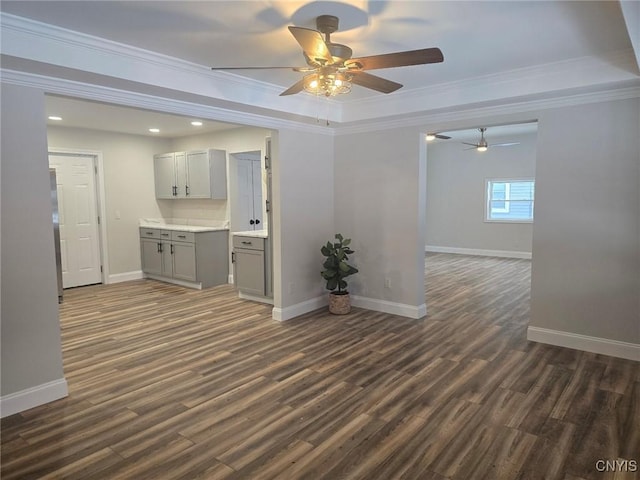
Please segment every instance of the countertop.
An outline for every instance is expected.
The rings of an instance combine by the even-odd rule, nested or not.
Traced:
[[[254,230],[252,231],[251,231],[232,232],[232,235],[237,236],[244,236],[258,238],[268,238],[268,231],[266,230]]]
[[[188,225],[170,224],[150,222],[140,222],[139,224],[140,228],[152,228],[166,230],[179,231],[194,232],[192,233],[215,231],[225,231],[229,228],[206,226]]]

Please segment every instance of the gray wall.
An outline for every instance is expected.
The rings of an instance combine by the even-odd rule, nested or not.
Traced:
[[[518,178],[535,176],[536,133],[511,135],[507,138],[490,136],[490,143],[520,142],[520,145],[493,148],[481,153],[462,145],[454,138],[446,141],[438,140],[427,145],[427,167],[426,246],[485,250],[523,252],[531,253],[533,224],[529,223],[507,223],[485,222],[485,179],[490,178]]]
[[[424,143],[417,128],[400,128],[383,131],[340,135],[336,137],[335,173],[334,177],[336,230],[353,240],[353,262],[360,271],[350,282],[350,293],[368,298],[417,307],[424,305],[424,193],[426,189],[426,163]],[[385,286],[385,279],[390,280],[390,287]]]
[[[638,98],[550,110],[542,113],[539,120],[536,197],[536,217],[533,238],[531,326],[640,344],[640,102]]]
[[[2,84],[1,91],[1,246],[1,392],[3,396],[64,378],[62,362],[52,219],[52,213],[47,152],[47,137],[45,121],[44,95],[42,91],[24,87]]]
[[[322,263],[321,246],[334,235],[334,189],[333,162],[334,140],[332,136],[285,129],[281,129],[272,136],[273,174],[272,178],[273,190],[274,274],[274,307],[284,309],[306,301],[311,301],[326,293],[320,274]]]

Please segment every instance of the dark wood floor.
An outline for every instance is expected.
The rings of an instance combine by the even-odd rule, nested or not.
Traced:
[[[530,266],[529,261],[434,254],[427,257],[428,317],[419,321],[357,309],[347,316],[332,316],[321,310],[283,324],[270,320],[270,307],[237,299],[229,286],[197,292],[148,280],[68,290],[61,311],[65,374],[69,384],[69,397],[2,420],[2,479],[329,479],[608,479],[637,478],[636,473],[601,473],[596,470],[596,460],[640,460],[640,364],[609,357],[527,342]]]

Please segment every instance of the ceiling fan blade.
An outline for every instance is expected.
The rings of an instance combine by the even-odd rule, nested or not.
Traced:
[[[351,81],[353,83],[385,94],[393,92],[402,87],[404,85],[383,78],[360,71],[354,71]]]
[[[439,139],[443,139],[447,140],[452,138],[452,137],[440,134],[435,134],[435,137]]]
[[[333,63],[333,58],[320,32],[306,28],[289,26],[288,28],[296,40],[302,48],[306,56],[312,61],[319,64],[329,64]]]
[[[475,148],[476,148],[480,145],[476,144],[467,142],[460,142],[463,144],[473,146]]]
[[[253,70],[276,69],[289,69],[294,71],[298,71],[298,69],[307,67],[296,67],[274,66],[245,66],[243,67],[211,67],[211,70],[215,71],[222,70]]]
[[[345,62],[346,67],[367,70],[408,66],[443,62],[444,58],[440,48],[428,48],[417,50],[400,52],[370,56],[351,59]]]
[[[282,92],[279,96],[285,96],[289,95],[296,94],[304,90],[304,77],[286,90]]]
[[[518,145],[521,143],[517,142],[513,142],[513,143],[492,144],[487,145],[490,147],[498,147],[509,146]]]

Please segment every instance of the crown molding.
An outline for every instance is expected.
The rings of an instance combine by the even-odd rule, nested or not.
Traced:
[[[10,70],[0,69],[0,77],[3,83],[18,85],[41,89],[47,93],[68,96],[90,100],[110,103],[130,107],[146,109],[181,115],[200,117],[206,119],[246,126],[275,129],[285,128],[312,133],[317,133],[327,135],[333,135],[334,129],[328,126],[311,124],[240,111],[199,104],[127,91],[69,80]]]
[[[282,87],[238,75],[230,72],[212,71],[207,67],[161,54],[20,17],[0,12],[2,28],[2,52],[15,57],[186,92],[226,102],[237,103],[314,120],[318,115],[317,99],[309,95],[279,97]],[[326,110],[329,122],[346,124],[382,120],[398,116],[410,116],[447,109],[467,109],[471,105],[490,102],[503,104],[533,95],[551,95],[555,92],[581,88],[604,89],[608,86],[639,79],[633,48],[600,58],[586,57],[524,68],[416,89],[397,92],[387,96],[376,96],[358,100],[342,100],[322,99],[331,106]]]
[[[438,128],[430,128],[442,124],[451,122],[504,115],[535,112],[543,110],[593,103],[636,98],[640,98],[640,81],[636,85],[612,87],[603,90],[569,94],[557,94],[553,97],[545,98],[518,99],[511,102],[478,106],[467,105],[454,109],[450,109],[427,112],[422,112],[418,115],[389,118],[377,121],[355,122],[351,124],[343,124],[336,130],[336,135],[353,134],[407,127],[418,127],[433,130],[442,130]]]
[[[282,86],[251,79],[229,72],[213,71],[208,67],[154,52],[32,20],[0,12],[1,37],[0,50],[3,54],[15,57],[77,70],[156,86],[205,96],[219,100],[249,105],[313,119],[317,117],[318,109],[316,98],[308,95],[289,96],[281,97]],[[332,107],[328,109],[329,121],[339,121],[341,117],[341,104],[333,100],[327,100]]]
[[[447,108],[452,108],[485,102],[499,102],[507,99],[535,95],[551,95],[556,92],[582,88],[601,89],[607,86],[640,79],[633,50],[629,49],[598,57],[582,57],[547,64],[528,67],[415,89],[407,91],[402,91],[386,96],[348,101],[344,103],[342,121],[346,123],[377,118],[385,116],[404,115]]]

